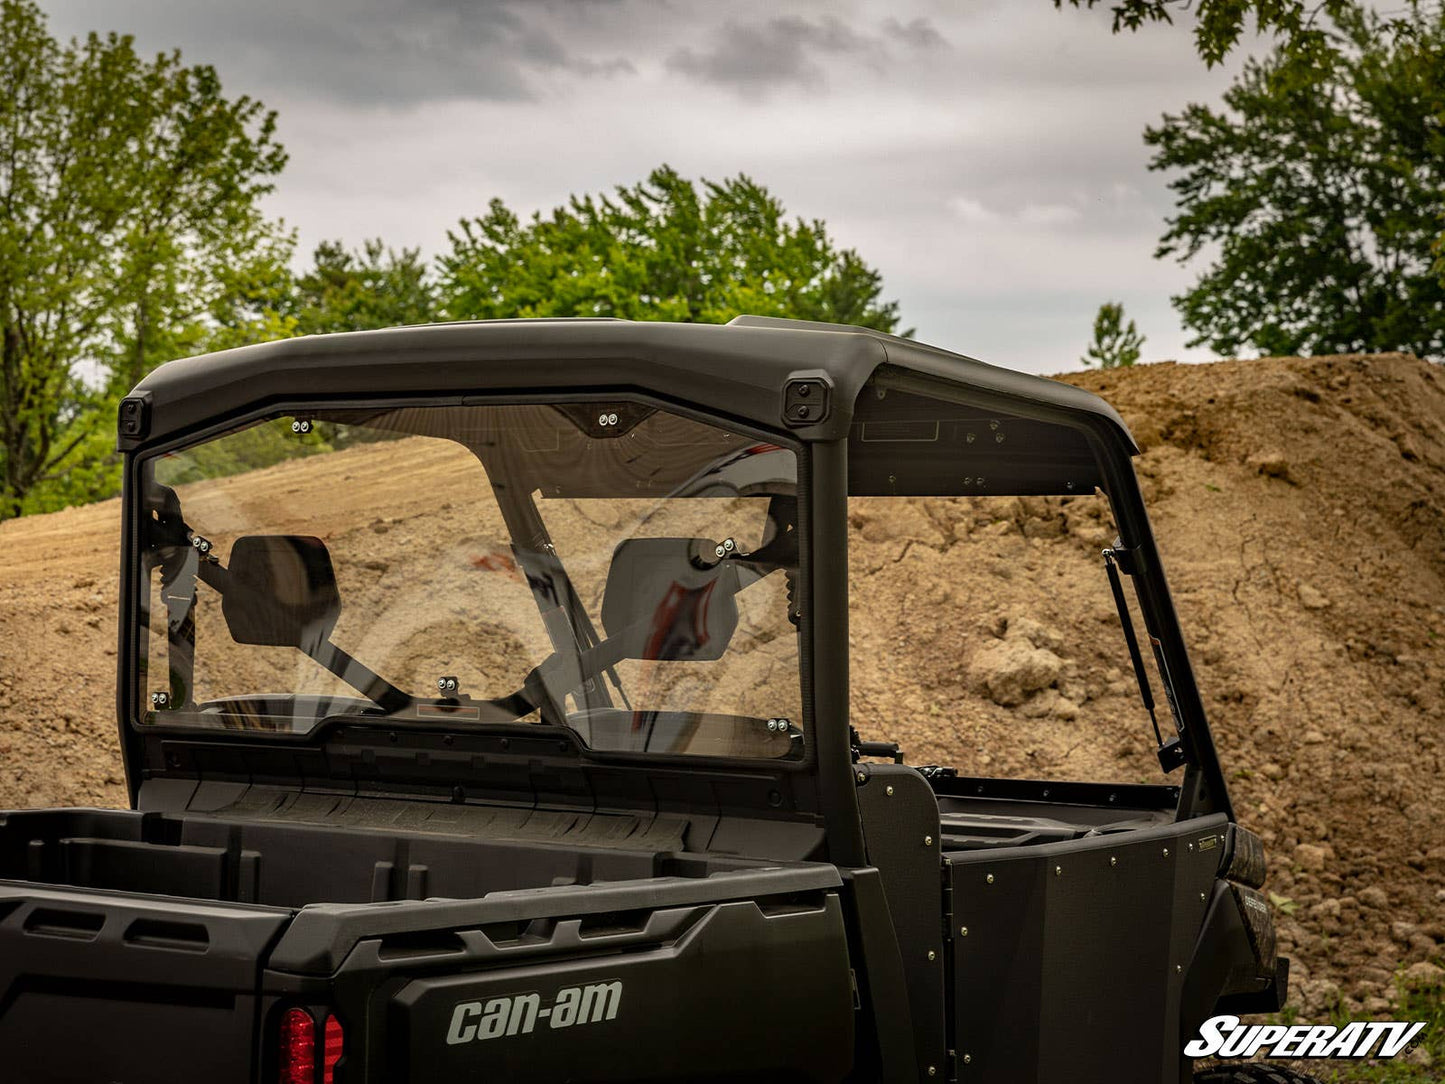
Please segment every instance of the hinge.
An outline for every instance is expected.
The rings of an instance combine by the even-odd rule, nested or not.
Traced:
[[[954,911],[951,872],[949,863],[945,860],[941,867],[941,883],[943,926],[943,937],[945,943],[951,943],[953,936],[953,929]]]

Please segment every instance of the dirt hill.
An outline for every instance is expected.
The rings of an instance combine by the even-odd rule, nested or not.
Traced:
[[[1445,370],[1407,357],[1373,356],[1149,366],[1065,378],[1106,397],[1123,413],[1146,452],[1137,464],[1240,818],[1267,840],[1283,949],[1296,960],[1292,1001],[1315,1018],[1341,999],[1350,1010],[1385,1014],[1401,968],[1426,977],[1445,947]],[[911,763],[946,763],[989,775],[1157,779],[1158,771],[1097,554],[1113,533],[1089,498],[911,503],[901,514],[861,501],[853,505],[854,715],[868,735],[901,740]],[[124,803],[113,708],[118,509],[110,502],[0,525],[0,807]],[[379,484],[406,487],[406,471],[376,471]],[[356,453],[381,457],[406,454],[391,444]]]

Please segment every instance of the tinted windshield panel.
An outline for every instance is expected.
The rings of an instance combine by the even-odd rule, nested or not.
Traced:
[[[371,715],[395,724],[482,726],[519,720],[569,726],[591,747],[623,751],[769,757],[801,755],[798,634],[792,605],[798,573],[796,460],[792,451],[638,403],[432,407],[285,415],[144,462],[138,687],[145,723],[304,732],[329,715]]]

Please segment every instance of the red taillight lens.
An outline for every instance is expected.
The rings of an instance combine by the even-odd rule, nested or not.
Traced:
[[[328,1015],[324,1028],[323,1075],[323,1084],[334,1084],[334,1073],[336,1065],[344,1052],[344,1032],[338,1019],[333,1015]]]
[[[316,1032],[314,1020],[306,1009],[292,1008],[287,1010],[281,1021],[278,1084],[314,1084],[316,1063]]]

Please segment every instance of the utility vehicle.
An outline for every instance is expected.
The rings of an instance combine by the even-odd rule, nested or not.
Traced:
[[[1116,411],[1085,391],[860,328],[746,317],[718,326],[575,319],[448,324],[295,339],[167,363],[143,380],[119,408],[124,477],[118,714],[132,808],[11,811],[0,825],[0,1074],[25,1084],[365,1084],[446,1081],[1184,1082],[1195,1072],[1181,1050],[1207,1016],[1278,1009],[1288,968],[1276,955],[1259,839],[1237,825],[1130,459],[1138,450]],[[1096,571],[1119,608],[1118,661],[1165,697],[1157,783],[1001,779],[903,763],[884,718],[850,718],[848,500],[978,499],[990,495],[1106,498],[1117,534]]]

